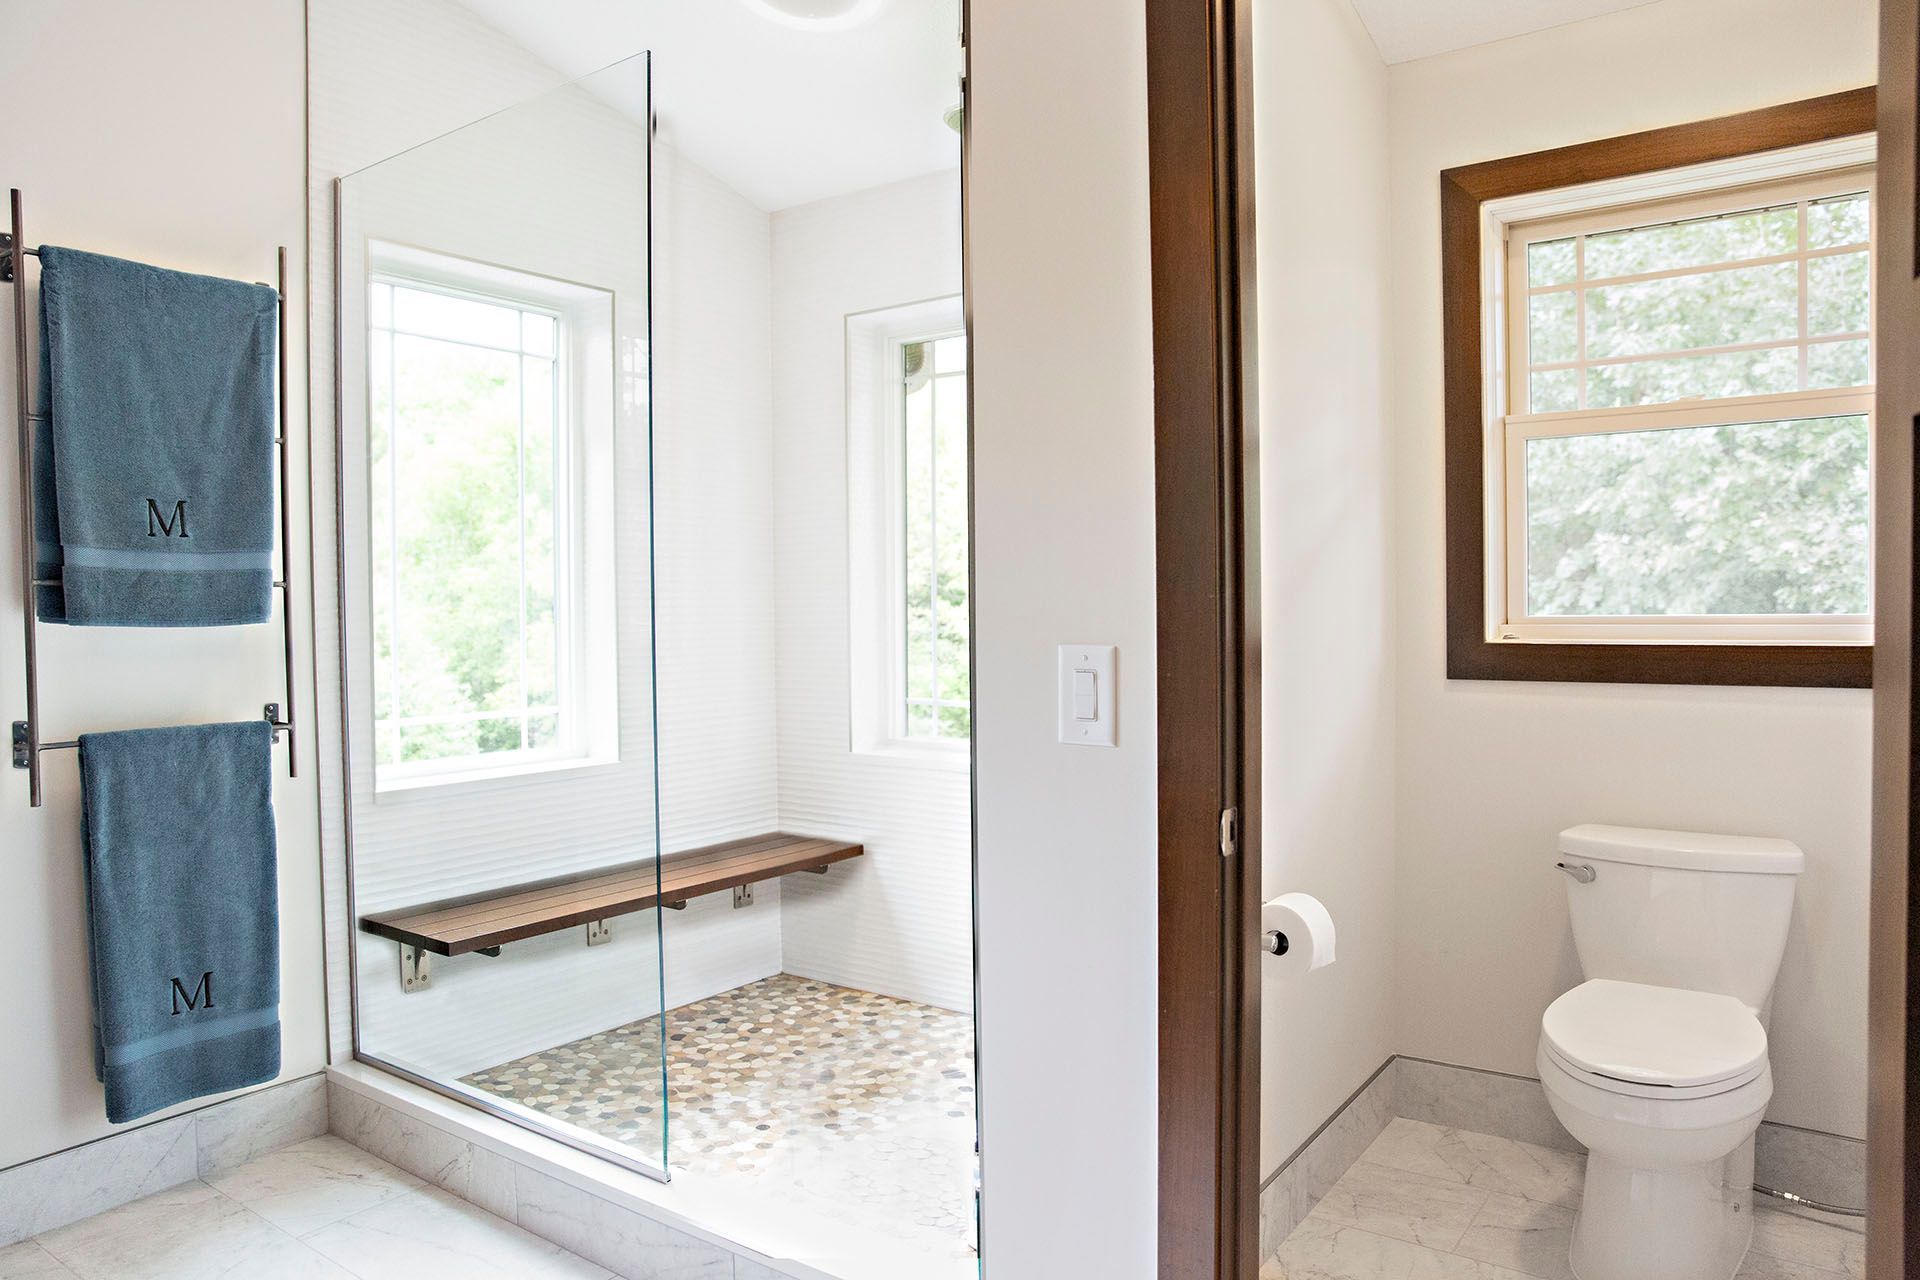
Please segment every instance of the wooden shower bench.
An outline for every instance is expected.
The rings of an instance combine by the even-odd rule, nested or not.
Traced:
[[[832,864],[863,855],[863,844],[774,833],[681,851],[615,867],[523,884],[361,917],[362,931],[400,944],[403,989],[411,993],[430,984],[429,955],[497,954],[503,944],[585,925],[589,946],[610,938],[610,919],[660,905],[679,910],[692,898],[732,889],[737,907],[750,904],[752,884],[796,872],[825,873]]]

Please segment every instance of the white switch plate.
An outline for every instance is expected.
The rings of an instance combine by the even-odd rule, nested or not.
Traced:
[[[1058,690],[1059,741],[1066,744],[1112,747],[1116,745],[1117,686],[1115,681],[1116,649],[1110,645],[1060,645],[1058,652]],[[1075,692],[1077,675],[1081,676],[1082,706],[1084,710],[1084,683],[1086,674],[1092,674],[1094,718],[1088,719],[1077,713]]]

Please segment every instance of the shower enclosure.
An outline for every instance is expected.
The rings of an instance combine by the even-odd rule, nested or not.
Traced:
[[[895,5],[868,27],[809,30],[743,5],[638,2],[652,51],[552,88],[346,176],[337,185],[341,526],[356,1054],[365,1061],[675,1187],[679,1202],[720,1206],[729,1238],[842,1275],[976,1275],[967,342],[960,292],[956,7]],[[528,8],[467,0],[529,45],[552,33]],[[824,59],[843,69],[841,96],[816,92]]]
[[[642,54],[343,177],[337,187],[341,484],[357,1040],[361,1055],[432,1087],[658,1177],[666,1168],[651,561],[648,58]],[[474,1073],[612,1027],[633,1028],[627,1070],[641,1085],[617,1136],[584,1128],[473,1082]]]

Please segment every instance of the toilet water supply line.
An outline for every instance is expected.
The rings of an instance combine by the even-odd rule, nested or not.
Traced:
[[[1752,1187],[1755,1193],[1782,1200],[1820,1212],[1833,1215],[1858,1218],[1867,1217],[1864,1209],[1836,1206],[1801,1196],[1791,1192],[1777,1190],[1756,1184]]]

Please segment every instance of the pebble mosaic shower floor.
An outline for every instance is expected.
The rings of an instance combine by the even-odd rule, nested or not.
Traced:
[[[963,1014],[782,973],[665,1014],[672,1164],[704,1175],[752,1177],[757,1189],[802,1198],[810,1209],[859,1229],[946,1254],[971,1253],[974,1242],[974,1080],[971,1018]],[[651,1017],[470,1074],[463,1083],[659,1156],[662,1118],[659,1113],[661,1019]]]

